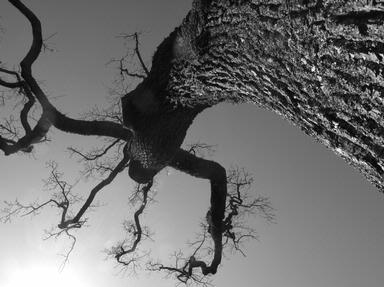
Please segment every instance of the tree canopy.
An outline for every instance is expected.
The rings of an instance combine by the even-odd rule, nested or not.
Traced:
[[[135,43],[134,52],[140,67],[138,71],[130,71],[126,56],[114,61],[118,66],[122,81],[127,77],[139,78],[141,82],[132,90],[122,89],[121,105],[118,100],[106,111],[94,110],[82,119],[71,118],[57,108],[33,74],[33,66],[46,46],[43,39],[41,22],[34,12],[19,0],[8,0],[27,20],[32,28],[32,44],[15,70],[3,64],[0,68],[0,83],[11,96],[22,100],[18,116],[11,116],[1,124],[0,148],[6,156],[18,153],[32,153],[34,145],[47,141],[52,127],[67,133],[107,138],[107,145],[86,153],[71,146],[70,151],[85,163],[84,173],[88,176],[96,174],[103,179],[82,199],[72,193],[72,185],[63,180],[56,163],[49,163],[51,173],[45,184],[54,193],[48,201],[26,205],[17,201],[8,203],[2,220],[7,221],[16,213],[33,214],[48,204],[58,208],[61,214],[56,230],[50,231],[49,236],[68,235],[75,244],[76,240],[71,231],[82,227],[86,221],[85,214],[93,205],[97,193],[111,183],[120,172],[127,169],[129,176],[139,184],[131,199],[140,203],[132,221],[123,226],[132,237],[130,241],[122,241],[108,251],[122,266],[135,266],[137,260],[146,254],[137,253],[136,248],[144,237],[149,237],[150,232],[140,224],[139,218],[150,199],[153,180],[157,173],[168,166],[196,177],[210,180],[211,192],[210,206],[200,236],[191,244],[193,251],[190,255],[175,254],[176,264],[171,266],[149,261],[149,269],[166,271],[184,283],[192,281],[205,284],[205,275],[216,273],[226,246],[242,252],[239,245],[242,239],[254,237],[251,231],[235,223],[235,218],[257,212],[269,221],[273,220],[272,208],[266,197],[248,198],[246,191],[252,181],[249,174],[240,169],[228,172],[218,163],[200,156],[199,152],[211,148],[203,144],[195,144],[186,149],[180,148],[195,117],[204,110],[221,102],[242,103],[253,103],[276,112],[334,151],[357,169],[382,192],[384,187],[384,120],[383,113],[384,69],[384,6],[380,1],[211,1],[194,0],[190,11],[183,21],[157,48],[150,67],[146,66],[140,53],[138,33],[123,36]],[[75,212],[71,207],[81,205]],[[111,151],[112,156],[102,160]],[[201,255],[201,250],[210,256]]]

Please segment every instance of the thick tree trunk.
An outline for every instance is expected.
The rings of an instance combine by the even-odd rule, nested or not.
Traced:
[[[160,45],[154,57],[149,79],[162,77],[155,83],[166,90],[166,101],[185,109],[214,105],[221,102],[253,103],[276,112],[331,149],[360,171],[371,182],[384,192],[384,2],[360,0],[351,1],[291,0],[215,1],[194,1],[194,7],[179,28]],[[159,61],[163,62],[166,55],[173,58],[166,65],[160,65]]]

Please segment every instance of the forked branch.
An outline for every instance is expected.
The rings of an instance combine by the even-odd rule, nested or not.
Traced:
[[[222,258],[222,244],[223,222],[225,213],[227,190],[227,181],[225,169],[218,163],[197,157],[186,151],[180,149],[171,163],[170,166],[193,176],[201,178],[209,179],[211,184],[211,197],[210,201],[211,205],[210,210],[210,233],[214,243],[214,252],[213,259],[210,264],[197,260],[192,256],[189,261],[189,273],[191,274],[193,268],[199,267],[204,275],[211,274],[215,274]]]
[[[17,82],[10,82],[0,79],[0,85],[11,89],[22,88],[28,100],[21,113],[20,118],[22,124],[26,132],[25,136],[16,142],[14,142],[0,136],[0,148],[7,155],[15,153],[19,151],[29,151],[34,143],[40,142],[46,135],[52,125],[62,131],[84,135],[106,136],[127,141],[131,138],[131,131],[120,124],[109,121],[89,121],[73,119],[59,112],[52,104],[32,74],[32,66],[39,56],[43,45],[42,30],[40,21],[36,15],[19,0],[9,0],[9,2],[25,16],[31,25],[33,39],[30,48],[25,56],[20,63],[21,71],[21,77],[16,73],[3,68],[0,72],[6,73],[17,77]],[[39,102],[43,111],[42,115],[33,129],[29,125],[27,120],[28,112],[36,100]]]
[[[84,214],[91,205],[95,198],[98,192],[111,183],[119,173],[125,169],[129,160],[129,155],[127,151],[127,144],[124,149],[124,153],[123,158],[110,173],[108,177],[103,180],[92,189],[85,202],[74,217],[61,222],[58,226],[60,229],[64,229],[71,225],[81,223],[81,219]]]
[[[122,159],[104,180],[103,180],[93,188],[85,201],[77,213],[73,216],[71,216],[70,211],[73,205],[78,203],[84,199],[72,193],[73,186],[64,180],[62,178],[62,173],[58,171],[57,164],[51,161],[48,165],[51,170],[49,178],[45,182],[46,188],[53,193],[50,199],[42,203],[21,204],[17,199],[13,202],[5,202],[5,207],[1,210],[2,216],[0,217],[0,221],[5,222],[10,222],[14,216],[19,216],[36,215],[46,206],[53,206],[61,210],[60,220],[57,226],[60,230],[54,229],[47,231],[46,239],[54,237],[56,238],[64,234],[68,236],[72,242],[68,251],[63,255],[64,257],[63,267],[68,260],[70,254],[74,248],[76,241],[76,237],[69,231],[71,230],[81,228],[87,220],[83,218],[84,213],[90,208],[98,192],[113,181],[117,175],[119,173],[124,170],[129,160],[129,156],[127,152],[127,144],[124,150],[124,154]]]
[[[254,229],[248,227],[244,220],[247,216],[256,214],[267,220],[267,222],[274,222],[274,214],[269,199],[261,195],[257,196],[249,193],[253,178],[243,169],[235,168],[229,170],[228,175],[225,180],[217,164],[214,162],[198,158],[189,152],[179,151],[178,155],[174,160],[172,166],[195,176],[205,178],[209,178],[211,182],[211,206],[206,216],[205,221],[201,223],[201,231],[195,240],[188,244],[192,250],[189,256],[185,256],[181,251],[173,253],[174,264],[169,265],[158,262],[148,262],[148,269],[152,271],[162,271],[169,275],[174,275],[176,279],[182,283],[187,284],[193,283],[197,285],[208,286],[210,281],[207,275],[214,274],[220,262],[222,256],[225,250],[235,251],[245,255],[242,246],[247,240],[253,239],[257,239]],[[223,219],[218,226],[218,220],[214,218],[219,210],[221,212],[223,200],[214,197],[214,193],[224,196],[224,212]],[[222,185],[220,190],[214,187],[224,180],[228,190],[224,189]],[[208,264],[207,258],[211,256],[213,255],[213,260]],[[194,272],[199,269],[202,272]],[[217,231],[220,227],[220,233]]]
[[[126,268],[132,268],[136,263],[141,256],[137,254],[137,249],[139,244],[142,240],[142,236],[149,236],[149,231],[146,231],[144,227],[141,225],[140,218],[141,215],[147,206],[150,199],[149,194],[153,184],[153,180],[148,183],[143,185],[137,185],[135,196],[136,197],[140,198],[140,204],[139,208],[135,211],[133,216],[134,220],[133,222],[127,222],[124,227],[134,240],[128,243],[124,241],[118,244],[106,252],[113,256],[119,264],[121,264]]]

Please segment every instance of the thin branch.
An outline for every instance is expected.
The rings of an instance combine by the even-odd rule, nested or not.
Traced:
[[[207,155],[210,156],[215,152],[215,149],[216,145],[211,145],[204,143],[200,142],[196,142],[196,143],[186,145],[186,150],[190,153],[196,156],[199,156],[205,158]]]
[[[100,152],[100,153],[93,154],[87,153],[89,154],[84,154],[76,149],[72,147],[69,147],[68,150],[75,154],[79,155],[81,157],[85,160],[89,161],[93,161],[103,156],[108,153],[108,151],[112,148],[119,142],[120,142],[120,139],[118,139],[114,141]]]
[[[68,263],[70,255],[71,255],[72,251],[73,251],[77,241],[76,237],[69,232],[69,230],[65,230],[66,235],[71,239],[72,239],[72,242],[68,251],[64,254],[63,253],[64,259],[60,267],[60,270],[63,270],[67,263]]]
[[[52,203],[58,206],[59,204],[58,202],[52,199],[49,200],[39,204],[35,203],[29,204],[27,205],[20,203],[20,201],[16,199],[14,202],[4,201],[5,207],[1,209],[0,213],[4,214],[4,215],[0,217],[0,221],[4,223],[12,222],[11,221],[14,216],[19,216],[23,217],[28,215],[32,215],[32,214],[36,215],[40,209]]]
[[[147,76],[149,75],[149,71],[146,66],[141,55],[139,48],[139,37],[137,32],[136,32],[132,35],[134,35],[135,43],[135,52],[138,58],[141,65]]]
[[[125,59],[120,59],[120,67],[119,65],[120,75],[126,74],[125,75],[136,78],[144,79],[147,77],[144,75],[140,74],[131,72],[126,68],[123,67],[123,60]]]
[[[49,43],[48,45],[48,40],[49,40],[58,34],[56,33],[58,32],[54,33],[50,35],[44,39],[43,40],[42,46],[44,53],[45,51],[54,52],[55,50],[55,49],[50,47]]]
[[[142,185],[138,184],[136,189],[135,196],[129,201],[131,202],[135,201],[135,199],[141,196],[141,200],[140,206],[134,213],[134,223],[129,223],[124,226],[128,233],[132,235],[134,241],[130,243],[130,247],[126,247],[125,240],[108,250],[108,255],[113,255],[117,262],[122,265],[125,269],[129,267],[133,271],[137,268],[139,260],[147,256],[147,252],[140,256],[137,251],[139,245],[142,241],[142,236],[149,237],[149,231],[145,231],[141,225],[140,218],[141,215],[145,209],[150,199],[149,194],[151,190],[153,183],[153,179],[149,183]],[[127,259],[127,254],[129,256]]]
[[[108,177],[103,180],[92,189],[88,197],[83,205],[75,216],[71,219],[66,220],[66,221],[59,224],[59,228],[65,229],[63,228],[65,228],[69,225],[78,223],[83,215],[85,213],[92,203],[98,192],[103,188],[111,183],[117,175],[119,173],[125,168],[130,158],[129,157],[127,150],[127,145],[125,146],[123,159],[117,164],[117,165],[110,173]]]
[[[14,88],[18,88],[22,87],[22,82],[19,78],[19,76],[17,72],[5,69],[0,67],[0,72],[2,72],[11,75],[15,76],[17,79],[17,81],[15,82],[8,82],[0,78],[0,85],[5,87],[13,89]]]
[[[144,72],[144,74],[129,71],[128,69],[124,67],[124,61],[126,60],[127,56],[127,55],[118,60],[119,65],[120,75],[123,76],[124,74],[131,77],[135,78],[144,79],[149,75],[149,71],[144,62],[139,48],[139,35],[136,31],[135,33],[127,35],[126,34],[119,36],[125,39],[128,39],[133,38],[135,42],[135,45],[134,52],[137,57],[140,64],[141,68]],[[113,61],[117,61],[117,60],[113,60]]]
[[[71,241],[69,248],[63,254],[59,254],[64,258],[60,265],[59,270],[62,271],[65,267],[69,261],[70,256],[72,253],[75,247],[77,240],[77,239],[70,231],[75,228],[79,228],[82,226],[76,225],[70,227],[63,230],[60,230],[56,232],[48,231],[46,231],[47,235],[43,240],[47,240],[51,238],[57,238],[65,234]]]

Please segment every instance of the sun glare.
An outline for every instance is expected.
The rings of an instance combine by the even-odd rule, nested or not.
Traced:
[[[8,283],[5,287],[49,287],[55,286],[56,287],[84,287],[84,282],[81,282],[80,277],[73,272],[66,270],[60,272],[55,268],[44,266],[37,267],[32,267],[23,269],[15,270],[12,273],[10,279]]]

